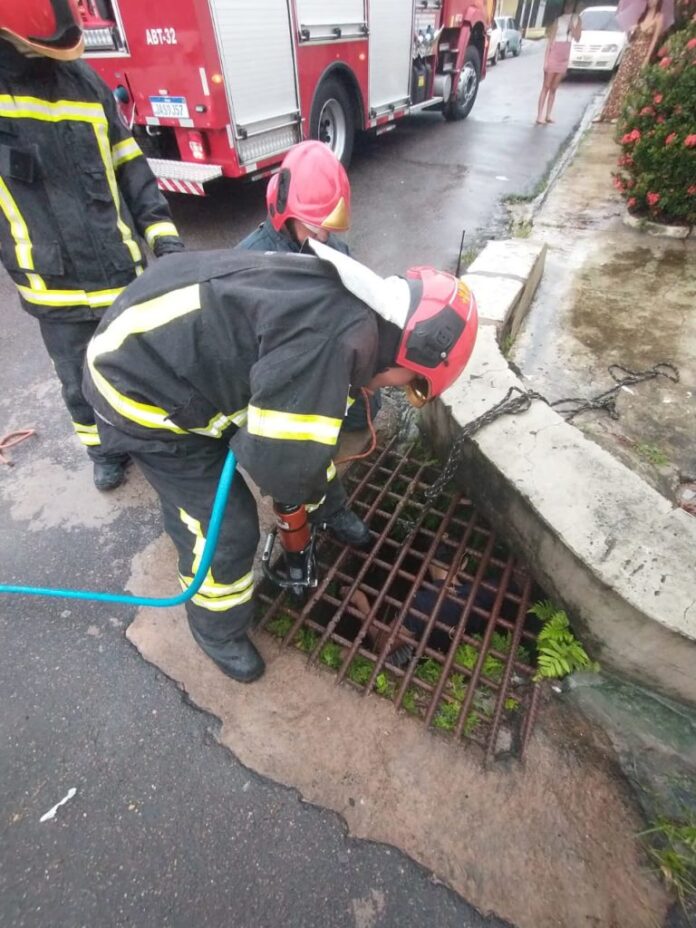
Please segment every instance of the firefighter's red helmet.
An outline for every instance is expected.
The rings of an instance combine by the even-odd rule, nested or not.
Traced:
[[[478,326],[478,312],[474,296],[464,282],[451,275],[429,267],[414,267],[406,273],[407,280],[414,282],[412,288],[415,292],[415,307],[410,312],[400,341],[395,363],[416,373],[416,377],[405,389],[412,405],[420,406],[442,393],[456,381],[470,359],[476,339]]]
[[[274,228],[279,231],[288,219],[297,219],[314,231],[321,230],[343,232],[350,228],[350,185],[345,169],[328,146],[318,141],[303,141],[292,147],[286,155],[277,174],[272,177],[268,185],[266,197],[269,215]]]
[[[40,55],[60,60],[72,60],[80,57],[84,50],[82,23],[77,0],[8,0],[4,0],[0,12],[0,38],[5,37],[12,39],[21,46]]]

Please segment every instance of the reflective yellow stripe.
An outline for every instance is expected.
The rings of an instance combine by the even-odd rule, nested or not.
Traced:
[[[82,444],[89,447],[94,446],[98,446],[101,444],[99,435],[90,435],[77,432],[77,436]]]
[[[150,225],[145,229],[144,234],[148,245],[152,247],[157,238],[164,236],[178,237],[179,233],[173,222],[162,221]]]
[[[142,253],[138,244],[133,238],[132,229],[121,219],[120,200],[111,153],[111,148],[108,135],[108,122],[102,105],[98,103],[79,102],[62,100],[54,102],[28,96],[13,96],[0,93],[0,116],[11,118],[29,118],[42,121],[55,122],[66,120],[80,121],[90,123],[94,130],[98,147],[104,166],[117,217],[117,225],[123,241],[129,250],[134,263],[142,262]]]
[[[101,119],[106,121],[105,113],[101,104],[63,100],[55,101],[49,101],[30,96],[15,96],[7,94],[0,94],[0,116],[11,118],[32,118],[44,121],[56,122],[67,119],[91,122]]]
[[[250,405],[248,409],[247,429],[249,433],[260,437],[285,440],[310,441],[328,445],[335,445],[342,424],[342,420],[318,415],[306,415],[263,409]]]
[[[100,355],[116,351],[129,336],[151,331],[200,308],[199,284],[194,284],[183,288],[167,293],[146,302],[129,307],[109,324],[106,329],[93,338],[87,348],[87,361],[95,386],[107,401],[120,415],[144,427],[163,429],[184,435],[186,431],[168,420],[169,413],[159,407],[134,400],[116,390],[97,369],[95,364]]]
[[[18,290],[24,299],[34,304],[52,307],[64,307],[76,305],[87,305],[93,308],[110,306],[125,287],[106,290],[88,292],[81,290],[34,290],[18,285]]]
[[[84,446],[96,446],[100,445],[100,439],[98,433],[96,424],[88,425],[77,423],[73,421],[73,426],[78,437]]]
[[[115,171],[112,161],[108,133],[108,125],[105,118],[103,122],[97,120],[93,125],[99,149],[105,169],[117,216],[117,223],[123,242],[128,248],[135,264],[142,262],[142,253],[139,246],[132,236],[132,230],[121,218],[119,191],[115,175]]]
[[[312,513],[322,505],[326,499],[325,494],[318,502],[308,503],[305,504],[305,508],[308,513]],[[335,478],[337,473],[335,465],[333,461],[331,461],[327,469],[326,476],[327,482],[331,482]]]
[[[246,422],[247,416],[247,407],[229,415],[225,415],[221,413],[215,415],[205,427],[201,428],[193,428],[188,430],[194,433],[212,437],[219,438],[228,426],[233,423],[238,426],[242,426]]]
[[[211,611],[225,611],[249,601],[253,594],[254,583],[252,570],[231,584],[223,584],[216,582],[210,569],[200,589],[192,598],[192,602]],[[199,566],[205,545],[205,540],[200,521],[193,518],[180,507],[179,514],[182,521],[194,536],[192,572],[195,574]],[[192,578],[180,574],[180,582],[184,588],[191,583]]]
[[[34,270],[33,251],[27,225],[16,203],[4,181],[0,177],[0,206],[10,226],[11,234],[15,243],[15,250],[17,262],[20,268]],[[45,290],[45,283],[39,275],[25,271],[31,290]]]
[[[309,514],[317,510],[326,500],[326,496],[323,496],[318,502],[305,504],[305,508],[307,513]]]
[[[112,146],[111,151],[111,158],[114,169],[118,169],[123,164],[143,154],[137,142],[132,138],[128,138]]]

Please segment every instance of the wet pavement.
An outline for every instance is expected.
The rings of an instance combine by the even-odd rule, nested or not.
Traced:
[[[533,387],[551,399],[597,394],[613,385],[607,366],[618,363],[634,370],[645,370],[662,361],[674,362],[681,378],[677,384],[664,377],[622,389],[618,402],[619,420],[592,412],[576,418],[574,423],[670,499],[677,500],[696,477],[696,241],[657,238],[624,226],[622,201],[610,184],[618,147],[613,142],[613,126],[595,125],[581,145],[573,163],[554,188],[534,223],[533,238],[548,241],[546,268],[537,296],[510,356]]]
[[[286,926],[368,928],[397,925],[474,926],[492,924],[395,849],[347,838],[338,816],[300,803],[296,793],[251,773],[216,741],[217,722],[190,705],[173,683],[142,659],[123,636],[133,610],[17,598],[4,601],[0,622],[3,643],[0,730],[1,833],[0,919],[14,928],[98,926],[273,926],[281,920]],[[471,119],[451,126],[425,113],[382,139],[362,141],[351,174],[355,195],[353,248],[381,272],[428,261],[453,267],[463,225],[472,239],[495,231],[504,220],[500,196],[533,190],[599,85],[579,82],[561,90],[557,125],[538,130],[532,126],[541,62],[539,48],[527,47],[520,59],[503,62],[489,75]],[[0,334],[3,365],[1,405],[4,430],[36,425],[39,435],[13,450],[15,468],[0,470],[1,542],[4,581],[122,590],[142,552],[161,534],[160,517],[149,489],[135,472],[114,496],[104,500],[90,485],[90,469],[74,439],[35,322],[20,312],[12,286],[3,274],[0,285],[6,320]],[[199,248],[232,244],[263,215],[263,188],[230,185],[213,201],[180,200],[173,207],[189,246]],[[38,820],[73,787],[78,791],[50,822]]]

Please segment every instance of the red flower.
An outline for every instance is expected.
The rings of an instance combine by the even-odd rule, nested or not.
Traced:
[[[692,49],[696,48],[696,37],[692,38],[692,40],[691,38],[687,44],[687,49]]]
[[[658,57],[662,57],[666,55],[667,51],[666,46],[663,46],[658,50],[657,55]]]
[[[691,134],[685,137],[684,143],[685,147],[691,148],[696,147],[696,134]]]
[[[665,117],[661,115],[659,115],[656,120],[658,124],[663,124],[665,121]]]
[[[688,188],[687,193],[690,195],[696,195],[696,185],[692,185]]]
[[[672,59],[669,57],[663,57],[659,63],[659,67],[665,69],[669,68],[672,63]]]
[[[650,207],[654,207],[660,200],[660,194],[652,192],[648,192],[646,198],[647,202]]]
[[[653,97],[653,100],[655,104],[660,104],[663,100],[663,94],[659,93],[655,93]]]
[[[644,106],[639,113],[640,116],[643,116],[654,115],[654,109],[650,106]]]
[[[622,179],[619,175],[613,177],[613,186],[619,191],[623,192],[624,188],[624,184]]]
[[[629,209],[633,209],[636,206],[637,202],[636,197],[630,197],[627,201],[627,205]]]
[[[668,146],[677,139],[677,134],[676,132],[672,132],[666,137],[665,142],[665,146]]]

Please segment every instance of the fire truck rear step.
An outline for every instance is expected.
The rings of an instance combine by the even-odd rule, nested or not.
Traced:
[[[155,159],[149,158],[148,162],[157,179],[158,186],[165,191],[182,193],[202,196],[206,195],[203,185],[208,182],[223,175],[223,166],[212,164],[202,164],[163,159]]]

